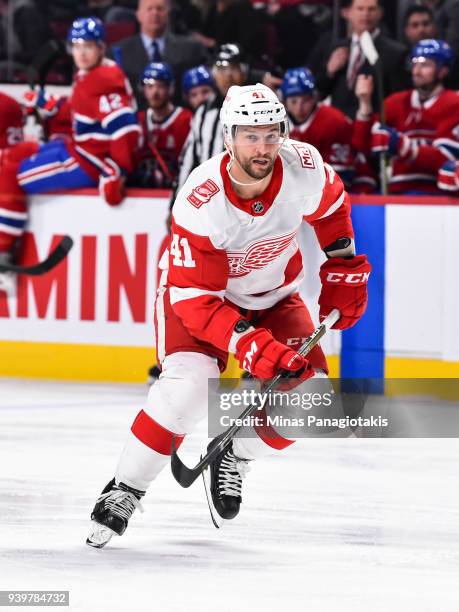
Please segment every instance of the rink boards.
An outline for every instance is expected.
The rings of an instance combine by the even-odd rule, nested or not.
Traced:
[[[16,296],[7,298],[0,291],[0,375],[87,380],[136,382],[145,380],[145,373],[154,360],[153,308],[156,280],[156,259],[159,246],[164,237],[169,197],[168,192],[131,190],[122,206],[113,209],[104,204],[93,190],[82,190],[76,193],[33,197],[30,209],[30,219],[23,262],[32,262],[45,257],[52,245],[64,234],[70,234],[76,243],[67,260],[45,277],[21,277]],[[459,201],[446,198],[400,198],[389,200],[378,197],[360,196],[353,199],[353,213],[358,251],[368,253],[374,269],[371,279],[369,310],[357,327],[342,336],[335,331],[324,343],[333,375],[337,375],[340,361],[345,376],[431,377],[436,376],[459,377],[459,294],[458,279],[459,257],[456,242],[459,231]],[[301,292],[316,320],[319,285],[317,271],[323,258],[309,227],[300,236],[307,277]]]

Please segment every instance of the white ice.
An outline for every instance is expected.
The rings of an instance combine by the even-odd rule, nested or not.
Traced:
[[[123,537],[114,539],[103,551],[85,546],[90,511],[99,492],[111,477],[127,430],[146,397],[145,387],[0,380],[0,590],[70,590],[70,609],[92,612],[130,610],[224,612],[303,610],[310,612],[451,612],[459,610],[459,443],[453,439],[407,440],[318,439],[302,441],[279,456],[255,464],[244,484],[244,502],[239,517],[218,531],[211,524],[201,483],[181,490],[167,468],[149,490],[144,502],[145,514],[136,513]],[[191,464],[206,443],[205,424],[184,445],[182,455]]]

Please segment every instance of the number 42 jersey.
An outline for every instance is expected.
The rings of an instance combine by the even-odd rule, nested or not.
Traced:
[[[134,152],[138,146],[140,130],[136,114],[135,101],[128,81],[121,69],[111,60],[105,58],[99,66],[86,72],[81,70],[76,73],[72,92],[69,101],[73,127],[72,140],[68,147],[75,158],[92,177],[97,180],[100,173],[104,171],[104,165],[108,159],[114,161],[122,171],[129,173],[133,170]]]
[[[227,168],[230,159],[228,153],[218,155],[205,162],[193,171],[179,192],[173,207],[172,234],[169,252],[163,258],[159,266],[166,270],[172,308],[193,336],[228,350],[235,323],[242,317],[239,309],[258,310],[269,308],[297,290],[303,278],[303,263],[297,240],[297,234],[303,220],[312,225],[322,249],[343,237],[353,238],[349,200],[340,178],[311,145],[288,139],[283,145],[275,162],[271,182],[263,193],[254,199],[241,199],[233,189]]]

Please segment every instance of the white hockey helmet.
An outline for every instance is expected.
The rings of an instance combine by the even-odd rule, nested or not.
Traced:
[[[288,120],[285,108],[276,95],[270,88],[259,83],[255,85],[239,86],[230,86],[220,112],[220,120],[222,124],[226,142],[233,143],[236,126],[263,126],[280,124],[280,137],[284,140],[288,135]]]

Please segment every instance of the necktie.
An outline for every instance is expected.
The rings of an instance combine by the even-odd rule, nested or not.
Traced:
[[[161,52],[160,51],[158,42],[155,40],[153,40],[151,45],[151,49],[150,58],[151,62],[161,62],[162,60]]]
[[[355,42],[356,45],[353,56],[352,63],[349,67],[349,70],[347,76],[347,82],[349,89],[353,89],[356,81],[357,76],[360,66],[362,56],[360,44],[359,42]]]

